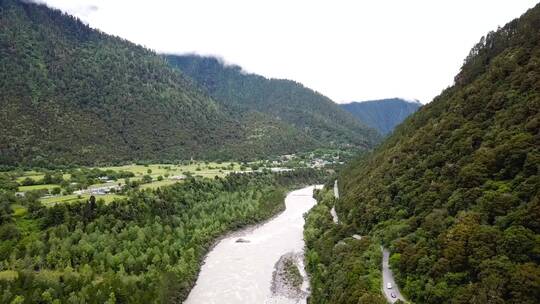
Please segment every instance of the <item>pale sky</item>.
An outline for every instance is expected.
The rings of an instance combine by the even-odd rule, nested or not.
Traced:
[[[537,0],[414,0],[328,1],[306,0],[193,0],[177,1],[155,0],[151,1],[123,0],[44,0],[47,4],[75,15],[93,27],[161,52],[181,54],[190,53],[220,56],[227,62],[239,65],[247,71],[270,77],[296,80],[340,103],[392,97],[414,98],[426,103],[451,84],[469,50],[486,33],[516,18],[535,5]]]

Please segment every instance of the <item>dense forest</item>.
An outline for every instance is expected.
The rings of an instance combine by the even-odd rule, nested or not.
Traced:
[[[331,115],[343,116],[331,101],[317,94],[301,94],[304,105],[317,105],[324,99],[325,107],[314,106],[310,118],[296,117],[301,124],[295,127],[285,120],[276,119],[260,112],[239,114],[236,110],[212,99],[207,91],[168,63],[163,57],[145,48],[90,28],[79,20],[60,11],[27,1],[1,0],[0,5],[0,128],[0,164],[45,166],[63,164],[94,165],[140,160],[158,161],[196,158],[201,159],[230,159],[243,160],[292,153],[322,147],[343,145],[360,148],[371,148],[378,137],[351,119],[348,124],[326,128],[324,124]],[[294,113],[278,110],[274,115],[281,115],[289,121]],[[295,83],[301,90],[308,90]]]
[[[304,235],[307,249],[305,254],[306,264],[306,269],[310,275],[311,293],[308,303],[313,304],[331,303],[336,304],[385,304],[386,302],[380,291],[381,287],[380,261],[382,257],[379,248],[379,244],[376,237],[364,236],[359,240],[354,238],[347,227],[335,224],[329,211],[336,202],[332,189],[333,185],[327,184],[324,189],[316,192],[315,197],[319,203],[307,214],[305,226]]]
[[[386,135],[392,132],[396,126],[403,122],[406,118],[418,110],[423,105],[417,101],[409,101],[398,98],[392,98],[390,99],[385,99],[357,102],[353,102],[345,104],[340,104],[340,107],[349,112],[366,125],[379,131],[381,134]]]
[[[91,197],[88,201],[69,204],[59,204],[46,208],[32,196],[16,197],[8,183],[1,183],[0,194],[0,303],[180,303],[187,295],[197,277],[200,264],[205,254],[216,238],[234,229],[266,219],[283,209],[285,192],[289,188],[320,182],[323,178],[323,172],[310,169],[299,169],[294,171],[275,173],[231,174],[224,178],[207,179],[201,178],[190,178],[181,183],[152,190],[133,190],[128,193],[128,198],[115,201],[109,204]],[[14,214],[10,206],[15,203],[27,207],[27,213]]]
[[[342,195],[335,205],[345,230],[341,236],[329,230],[326,241],[356,233],[379,239],[391,252],[390,262],[403,293],[414,303],[538,303],[540,297],[540,18],[540,4],[522,16],[483,38],[472,50],[455,79],[455,84],[409,118],[372,154],[351,164],[339,177]],[[329,277],[316,285],[323,289],[314,294],[316,303],[347,286],[347,281],[335,282]],[[354,268],[347,270],[345,259],[340,268],[353,276]],[[339,251],[335,250],[329,260],[340,260]]]
[[[95,163],[133,159],[170,158],[179,156],[186,158],[202,153],[209,147],[214,147],[231,137],[242,135],[233,133],[237,126],[223,114],[215,102],[198,90],[191,82],[169,67],[161,57],[148,50],[121,39],[107,35],[92,29],[75,18],[44,6],[22,1],[6,0],[0,2],[0,92],[0,129],[0,164],[24,163],[43,166],[49,163]]]
[[[167,59],[171,65],[177,67],[187,75],[191,77],[202,87],[219,103],[232,110],[235,115],[248,129],[257,130],[264,133],[269,129],[280,128],[288,132],[280,134],[293,145],[297,144],[298,138],[303,138],[304,144],[326,147],[337,147],[355,145],[370,149],[379,139],[379,135],[375,130],[368,128],[328,98],[294,81],[281,79],[268,79],[262,76],[245,72],[241,67],[233,65],[227,65],[218,58],[193,55],[167,55]]]

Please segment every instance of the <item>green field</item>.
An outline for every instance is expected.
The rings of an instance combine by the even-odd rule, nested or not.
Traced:
[[[97,167],[97,169],[104,170],[123,171],[132,172],[135,176],[129,179],[133,181],[141,180],[144,175],[149,175],[153,180],[152,182],[140,185],[140,189],[155,189],[159,187],[170,185],[182,181],[170,178],[174,176],[190,174],[194,176],[209,178],[219,177],[223,177],[232,172],[240,171],[241,167],[240,163],[228,162],[219,163],[213,162],[195,162],[186,165],[164,164],[136,165],[137,164],[119,166]],[[81,200],[89,200],[90,194],[79,195],[75,194],[67,195],[41,198],[40,201],[46,206],[52,206],[58,203],[72,203]],[[49,191],[57,187],[61,186],[57,184],[47,184],[43,185],[19,186],[17,191],[22,192],[36,190],[45,190]],[[25,171],[22,176],[17,177],[16,181],[21,182],[28,177],[39,182],[45,175],[41,172],[32,170],[30,171]],[[95,199],[103,199],[107,204],[117,198],[123,198],[124,196],[113,194],[99,195]],[[126,180],[124,179],[118,179],[115,184],[124,185]],[[64,179],[69,181],[71,174],[63,174]],[[95,184],[88,187],[90,188],[103,186],[105,184]],[[157,180],[160,175],[164,179],[160,181]]]
[[[29,178],[37,182],[41,181],[44,177],[45,175],[42,173],[35,171],[31,170],[33,171],[26,171],[25,170],[24,175],[20,176],[15,180],[20,183],[27,178]],[[63,174],[63,178],[66,179],[68,179],[72,176],[69,174]]]
[[[44,185],[39,185],[23,186],[19,186],[18,189],[19,192],[23,192],[35,190],[50,190],[56,187],[60,187],[60,185],[56,184],[46,184]]]
[[[53,197],[49,197],[41,198],[40,200],[42,204],[48,207],[53,206],[58,203],[72,203],[78,201],[84,201],[89,199],[91,195],[87,194],[80,195],[73,194],[69,195]],[[126,198],[125,196],[114,194],[108,194],[104,195],[96,195],[96,200],[104,199],[105,203],[109,203],[116,199]]]
[[[16,271],[10,270],[6,270],[4,271],[0,271],[0,280],[7,281],[12,281],[18,278],[18,272]]]
[[[139,187],[141,189],[155,189],[159,187],[171,185],[182,181],[176,180],[163,180],[161,181],[154,181],[150,183],[144,184]]]
[[[214,162],[210,162],[207,164],[203,162],[195,162],[195,163],[187,165],[159,164],[143,165],[130,165],[106,167],[98,167],[102,170],[126,171],[134,173],[137,176],[149,175],[153,177],[162,176],[169,173],[169,176],[179,175],[184,173],[189,172],[195,175],[206,177],[224,176],[231,172],[240,170],[240,163],[224,162],[220,164]]]
[[[21,205],[17,204],[12,204],[11,207],[14,212],[14,216],[18,217],[23,216],[27,213],[27,208]]]
[[[129,179],[140,180],[145,175],[149,175],[155,180],[159,176],[163,176],[165,180],[169,179],[164,175],[172,176],[190,173],[195,176],[212,178],[216,176],[222,177],[232,172],[241,170],[240,164],[232,162],[225,162],[221,163],[211,162],[207,164],[203,162],[196,162],[186,165],[162,164],[140,165],[131,165],[100,167],[95,168],[105,170],[124,171],[131,172],[136,176]],[[16,181],[20,183],[28,177],[39,183],[45,175],[39,171],[31,170],[25,171],[23,175],[16,178]],[[50,190],[56,187],[61,187],[57,184],[46,184],[42,185],[19,186],[18,191],[22,192],[45,189]],[[150,185],[150,187],[166,185],[168,183],[164,181],[154,185]],[[68,181],[71,177],[71,174],[63,174],[63,178]],[[116,182],[123,184],[125,183],[125,179],[120,179]],[[175,181],[169,181],[170,185]]]

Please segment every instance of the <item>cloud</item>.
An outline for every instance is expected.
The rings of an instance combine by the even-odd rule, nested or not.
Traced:
[[[33,3],[41,5],[45,5],[50,8],[56,9],[60,9],[67,13],[78,17],[84,19],[88,17],[93,13],[97,12],[100,8],[95,4],[89,3],[85,0],[77,0],[71,1],[67,3],[65,1],[59,0],[21,0],[24,2],[29,3]]]
[[[83,6],[79,6],[77,9],[78,12],[82,15],[88,15],[94,12],[98,11],[98,9],[99,9],[97,5],[85,5]]]
[[[160,52],[161,54],[166,55],[188,56],[193,57],[197,57],[205,59],[213,59],[217,61],[217,62],[225,67],[227,67],[232,68],[237,70],[241,73],[247,75],[252,73],[246,70],[241,66],[235,63],[229,61],[224,58],[223,56],[214,54],[203,54],[195,52],[176,53]]]
[[[77,16],[82,19],[84,19],[88,17],[99,10],[98,6],[94,4],[73,3],[66,7],[65,10],[70,14]]]
[[[410,103],[422,103],[417,99],[415,98],[405,97],[400,98]]]
[[[42,4],[46,5],[46,2],[43,0],[21,0],[21,2],[25,3],[29,3]]]

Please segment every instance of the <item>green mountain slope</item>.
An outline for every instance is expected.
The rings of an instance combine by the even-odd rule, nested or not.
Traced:
[[[0,4],[0,147],[0,165],[8,165],[93,164],[142,160],[165,160],[197,158],[226,159],[245,159],[310,150],[332,141],[344,145],[371,147],[376,136],[368,137],[354,132],[364,130],[355,122],[340,125],[334,124],[334,128],[317,129],[317,124],[339,114],[316,113],[328,109],[324,107],[310,109],[311,121],[300,118],[302,130],[285,121],[255,110],[238,111],[229,105],[215,102],[205,90],[168,63],[162,56],[122,39],[102,33],[89,27],[73,17],[45,6],[21,1],[3,0]],[[278,108],[274,115],[282,115],[293,121],[295,104],[284,113]],[[305,136],[309,132],[322,136]],[[323,136],[329,140],[322,142]]]
[[[80,163],[159,158],[188,158],[194,155],[204,155],[207,148],[218,146],[224,138],[241,136],[230,131],[236,129],[236,123],[223,114],[219,106],[179,73],[169,67],[161,57],[148,50],[121,39],[91,29],[73,17],[40,5],[8,0],[0,2],[0,104],[0,129],[0,163],[40,163],[44,162],[63,163],[76,162]]]
[[[277,123],[290,127],[295,134],[299,134],[304,138],[309,139],[316,147],[331,147],[355,145],[365,148],[371,148],[379,139],[379,135],[373,130],[356,121],[353,116],[339,108],[339,106],[326,97],[294,81],[279,79],[268,79],[259,75],[246,73],[239,66],[228,66],[218,59],[213,57],[203,57],[195,55],[168,55],[167,59],[172,65],[177,67],[208,91],[215,100],[230,109],[244,122],[248,122],[251,115],[258,113]]]
[[[353,164],[339,177],[342,196],[336,206],[342,225],[341,238],[357,233],[381,240],[393,253],[390,260],[402,291],[416,303],[537,303],[540,298],[540,55],[540,4],[522,16],[484,38],[473,49],[456,78],[456,83],[404,122],[372,155]],[[327,281],[323,286],[340,287],[344,283]],[[327,289],[317,294],[331,294],[338,289]],[[353,271],[343,263],[339,271]],[[333,254],[342,258],[345,254],[335,250]]]
[[[418,110],[422,105],[418,102],[412,102],[398,98],[393,98],[389,99],[376,100],[357,102],[353,102],[346,104],[340,104],[340,107],[349,112],[366,125],[377,130],[384,135],[391,133],[395,127],[405,120],[409,116]]]

